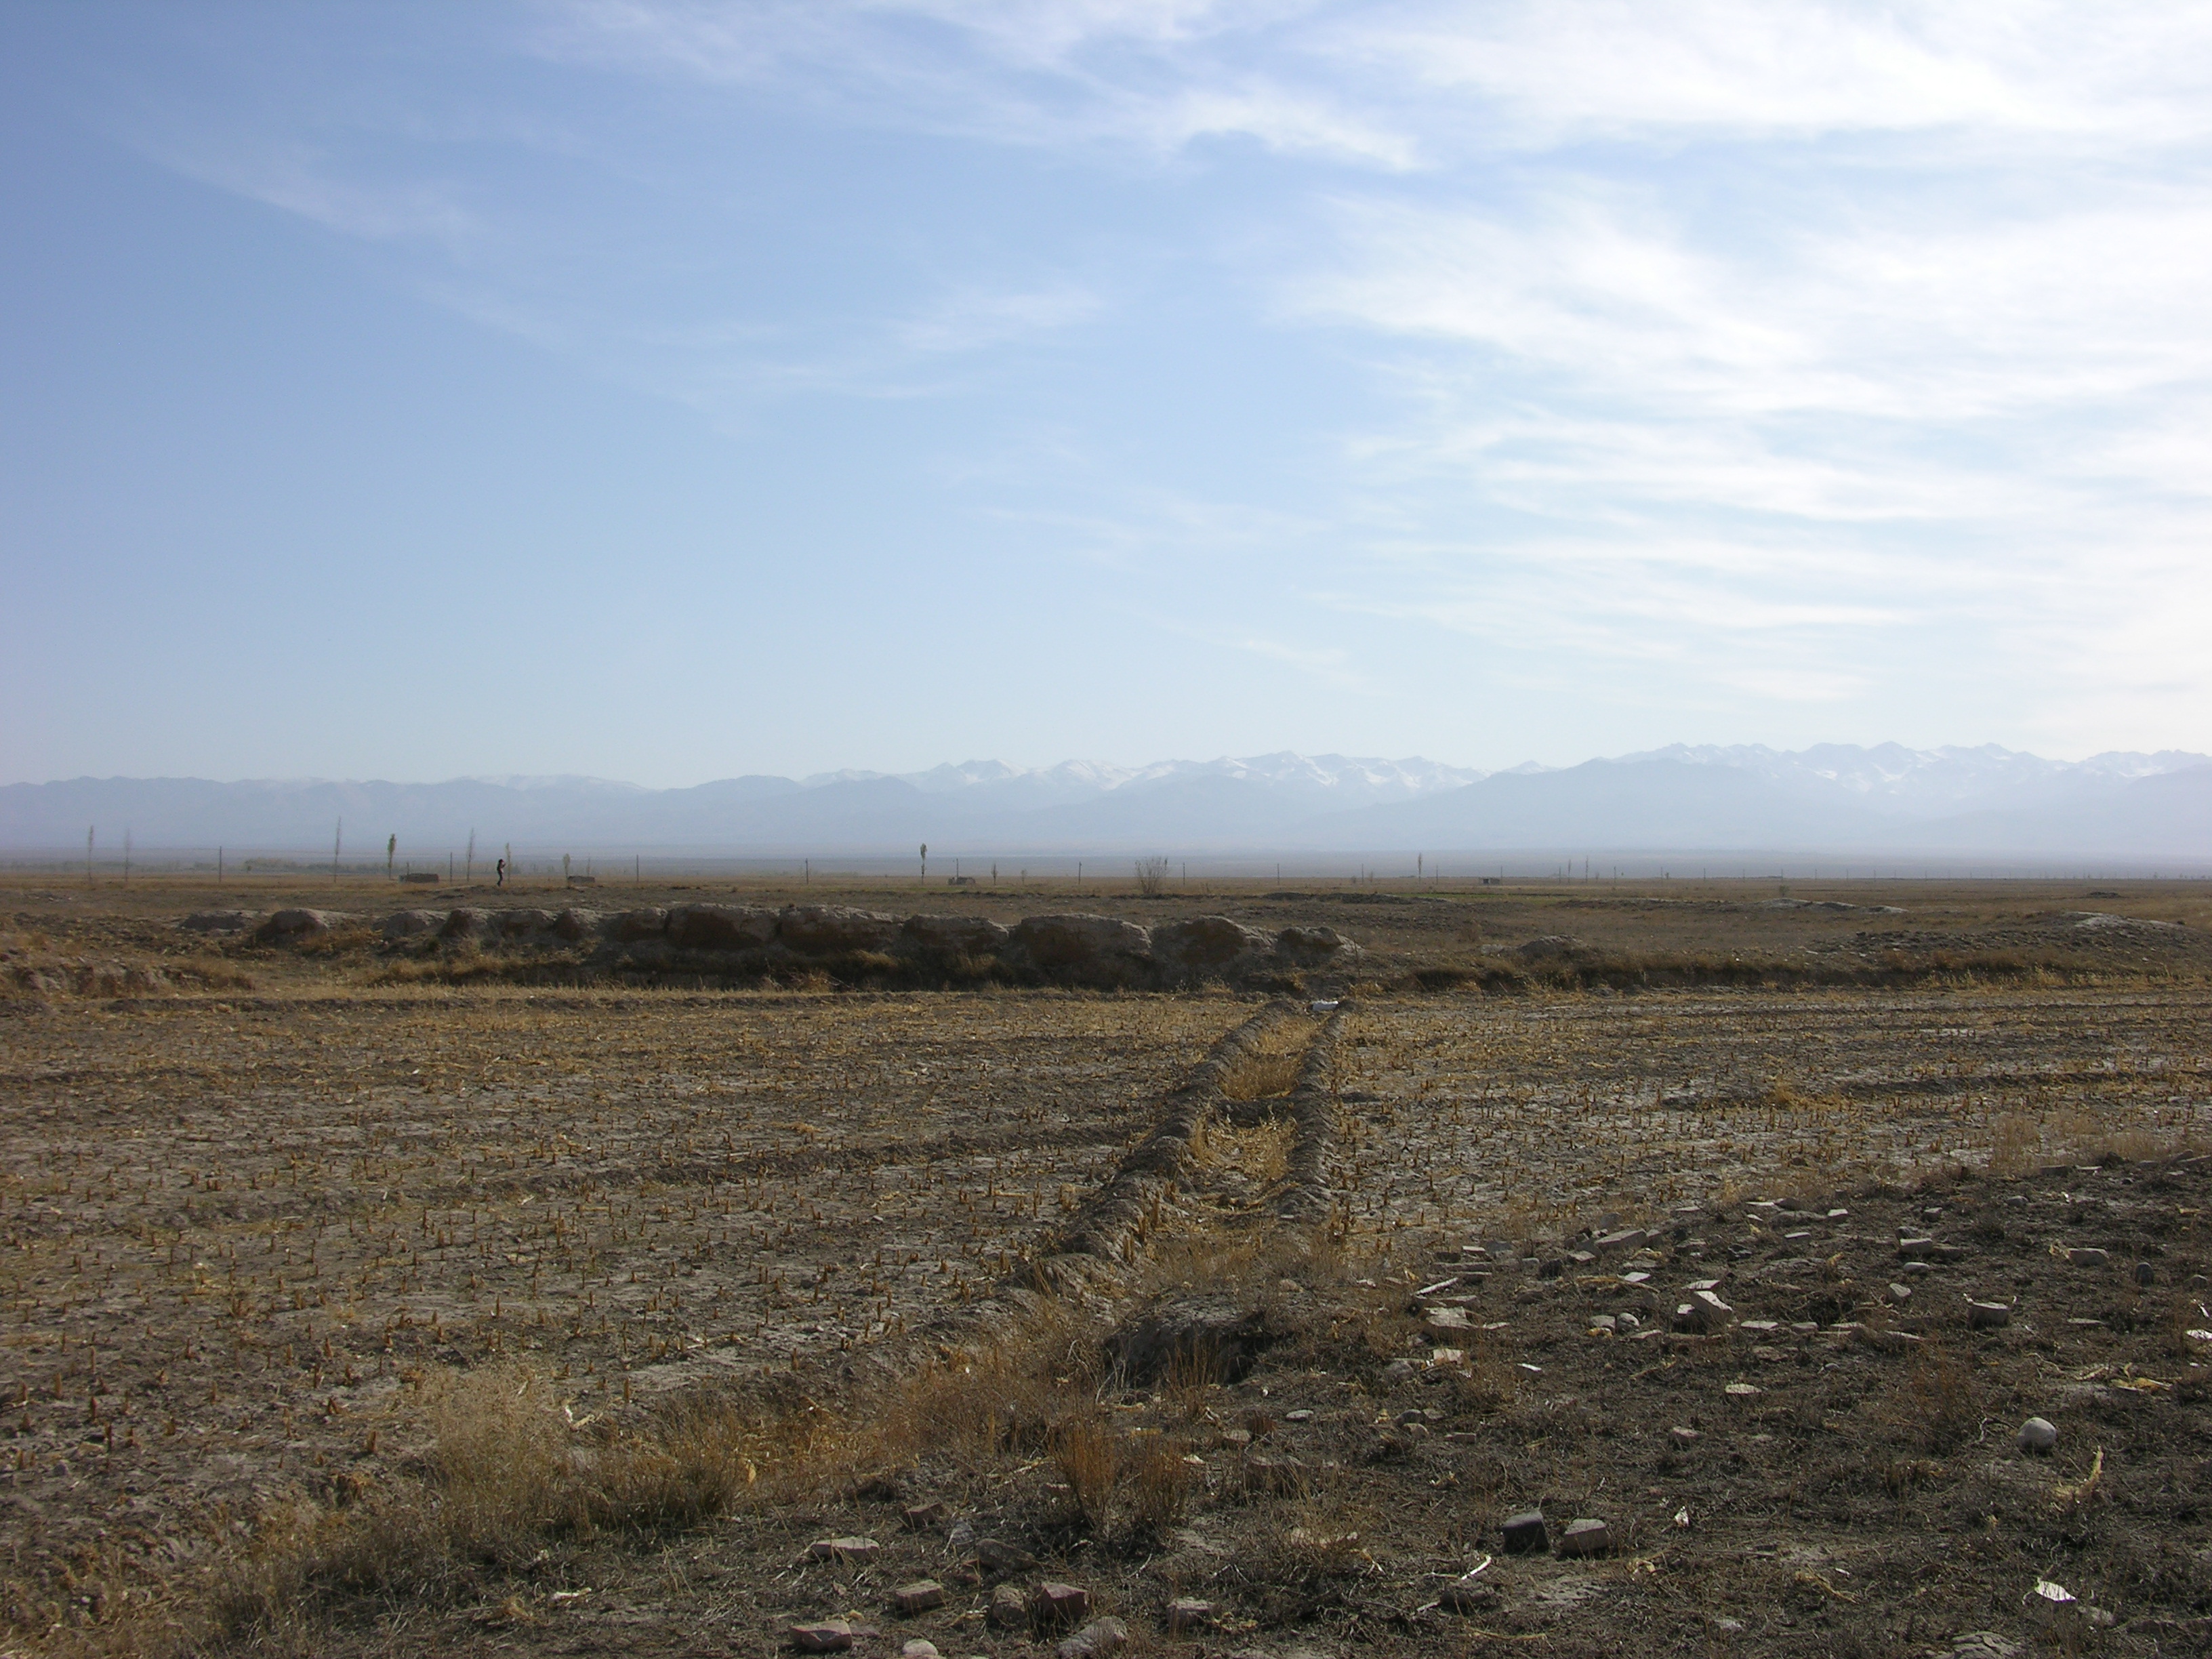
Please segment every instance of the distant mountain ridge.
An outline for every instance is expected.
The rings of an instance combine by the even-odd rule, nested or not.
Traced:
[[[793,778],[751,775],[665,791],[586,777],[468,778],[432,784],[327,781],[80,780],[0,787],[0,848],[50,851],[82,847],[88,825],[113,848],[127,828],[140,848],[327,848],[341,817],[349,853],[377,851],[396,833],[404,857],[441,858],[476,835],[480,850],[510,843],[541,850],[886,854],[927,842],[945,854],[1289,851],[1799,849],[2107,854],[2212,859],[2212,757],[2179,751],[2109,753],[2067,763],[1990,745],[1917,750],[1892,744],[1777,750],[1757,745],[1680,745],[1556,769],[1531,764],[1494,774],[1425,760],[1284,753],[1127,767],[1078,760],[1038,769],[977,759],[900,775],[850,771]]]

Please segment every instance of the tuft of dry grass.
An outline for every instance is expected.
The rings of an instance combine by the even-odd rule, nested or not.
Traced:
[[[1923,1346],[1902,1389],[1906,1425],[1926,1449],[1939,1454],[1951,1451],[1974,1434],[1981,1418],[1970,1366],[1933,1341]]]
[[[1162,1532],[1183,1518],[1195,1477],[1193,1468],[1185,1460],[1185,1454],[1172,1446],[1156,1443],[1146,1445],[1139,1452],[1127,1475],[1129,1514],[1134,1529],[1146,1536]]]
[[[1093,1406],[1063,1417],[1052,1431],[1050,1439],[1052,1460],[1068,1491],[1070,1504],[1083,1523],[1095,1533],[1103,1533],[1108,1527],[1119,1471],[1113,1437],[1099,1411]]]
[[[212,1599],[216,1627],[234,1635],[270,1629],[307,1611],[371,1595],[407,1593],[436,1599],[477,1562],[513,1567],[530,1559],[548,1536],[586,1536],[609,1530],[651,1534],[690,1526],[725,1510],[757,1480],[755,1456],[775,1436],[726,1401],[697,1394],[677,1396],[622,1429],[574,1416],[547,1377],[517,1365],[492,1365],[428,1385],[421,1409],[435,1440],[407,1472],[343,1509],[300,1500],[265,1515],[246,1555],[234,1561]]]
[[[1287,1095],[1295,1084],[1304,1055],[1302,1051],[1274,1054],[1248,1054],[1226,1070],[1220,1085],[1222,1096],[1231,1101],[1245,1102]]]

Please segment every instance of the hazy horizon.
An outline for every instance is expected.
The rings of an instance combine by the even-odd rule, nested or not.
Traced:
[[[1425,766],[1483,777],[1504,773],[1559,771],[1595,762],[1632,761],[1685,749],[1768,751],[1785,757],[1823,750],[1901,750],[1921,756],[2003,756],[2074,768],[2118,757],[2160,760],[2176,757],[2184,765],[2212,762],[2212,752],[2120,746],[2072,756],[2007,749],[1996,743],[1932,744],[1920,750],[1890,740],[1866,744],[1815,740],[1793,750],[1756,744],[1662,744],[1655,749],[1588,755],[1556,763],[1530,759],[1504,766],[1480,767],[1426,755],[1357,755],[1293,748],[1261,754],[1161,757],[1141,762],[1074,755],[1044,762],[1007,761],[1001,756],[972,756],[896,771],[852,766],[823,767],[793,772],[772,772],[757,769],[658,784],[593,773],[490,771],[409,778],[349,776],[331,771],[206,779],[195,775],[77,774],[65,777],[0,779],[0,787],[90,781],[203,781],[221,784],[312,785],[386,783],[408,787],[471,782],[523,789],[550,786],[598,786],[647,793],[678,792],[722,782],[768,778],[811,787],[837,781],[886,778],[912,780],[979,768],[1004,768],[1015,774],[1031,775],[1086,769],[1121,781],[1165,769],[1243,765],[1265,761],[1330,761],[1395,766]]]
[[[1035,769],[978,761],[899,775],[841,771],[800,778],[757,774],[662,791],[581,777],[462,779],[421,784],[381,781],[83,780],[0,787],[0,847],[52,851],[120,823],[146,847],[304,848],[351,833],[418,853],[477,838],[538,848],[880,855],[931,843],[945,853],[1249,854],[1261,852],[1512,848],[1821,848],[1872,857],[1907,852],[2117,854],[2212,860],[2212,757],[2189,751],[2109,754],[2071,763],[1988,745],[1927,750],[1827,744],[1801,751],[1675,745],[1562,768],[1524,767],[1487,772],[1425,761],[1289,753],[1123,767],[1075,763]]]

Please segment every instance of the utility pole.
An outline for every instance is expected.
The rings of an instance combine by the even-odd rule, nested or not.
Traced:
[[[342,817],[337,820],[334,834],[332,873],[334,887],[337,883],[339,867],[338,863],[342,848],[343,829]]]
[[[93,884],[93,866],[95,833],[96,826],[88,827],[86,843],[87,854],[86,859],[88,887]]]

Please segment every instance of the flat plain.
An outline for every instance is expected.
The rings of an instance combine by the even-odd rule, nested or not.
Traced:
[[[942,1344],[943,1317],[998,1293],[1109,1178],[1195,1062],[1267,1000],[1223,986],[1182,994],[766,984],[612,988],[547,973],[447,983],[365,937],[316,951],[210,941],[175,924],[208,907],[333,902],[281,881],[217,892],[179,878],[90,890],[20,882],[4,949],[0,1183],[8,1439],[0,1455],[15,1640],[89,1650],[267,1644],[283,1620],[201,1618],[190,1608],[302,1514],[356,1511],[434,1466],[442,1401],[471,1377],[522,1377],[570,1424],[620,1425],[674,1401],[780,1386],[852,1421],[902,1411],[890,1397]],[[939,1483],[950,1505],[1015,1525],[1062,1571],[1106,1559],[1138,1651],[1356,1644],[1462,1652],[1478,1631],[1595,1652],[1632,1629],[1660,1650],[1731,1638],[1712,1623],[1636,1624],[1633,1551],[1607,1559],[1603,1617],[1538,1597],[1514,1632],[1423,1608],[1416,1571],[1376,1482],[1401,1481],[1472,1559],[1504,1504],[1545,1496],[1515,1460],[1558,1462],[1528,1413],[1567,1413],[1579,1492],[1603,1490],[1610,1445],[1573,1416],[1604,1397],[1604,1372],[1509,1352],[1535,1330],[1580,1342],[1579,1315],[1513,1298],[1568,1295],[1662,1331],[1671,1315],[1589,1255],[1599,1234],[1645,1231],[1651,1284],[1771,1255],[1826,1282],[1821,1320],[1942,1340],[1966,1295],[2019,1298],[2020,1284],[1962,1286],[1942,1317],[1832,1262],[1865,1253],[1868,1203],[1905,1215],[1924,1182],[2014,1182],[2038,1204],[2079,1165],[2172,1164],[2212,1145],[2212,907],[2196,884],[1854,884],[1830,886],[1221,887],[1153,898],[1115,890],[959,895],[963,913],[1099,910],[1145,921],[1221,912],[1265,927],[1325,921],[1366,948],[1334,1049],[1327,1219],[1291,1229],[1270,1218],[1289,1144],[1283,1120],[1218,1123],[1124,1286],[1069,1308],[1081,1330],[1214,1276],[1288,1322],[1352,1437],[1279,1496],[1315,1536],[1327,1465],[1358,1470],[1366,1542],[1312,1547],[1299,1582],[1389,1581],[1316,1598],[1220,1592],[1212,1624],[1172,1639],[1133,1559],[1174,1532],[1124,1533],[1104,1510],[1067,1526],[1065,1444],[972,1446]],[[647,1561],[714,1560],[717,1652],[780,1644],[782,1529],[829,1512],[787,1482],[765,1481],[693,1526],[635,1529],[622,1546],[548,1532],[546,1547],[635,1603]],[[413,1652],[410,1641],[590,1650],[567,1613],[618,1616],[496,1553],[419,1603],[314,1599],[312,1648]],[[2196,1211],[2185,1197],[2158,1229],[2097,1247],[2148,1268],[2155,1312],[2057,1328],[2056,1369],[2160,1366],[2175,1412],[2189,1407]],[[1228,1386],[1182,1416],[1094,1372],[1096,1330],[1054,1377],[1205,1466],[1176,1518],[1202,1534],[1212,1507],[1258,1525],[1235,1412],[1279,1415]],[[1461,1288],[1472,1330],[1449,1390],[1469,1439],[1376,1454],[1389,1360],[1443,1346],[1407,1299],[1470,1243],[1492,1263]],[[1838,1651],[1858,1602],[1798,1587],[1828,1622],[1743,1651]],[[752,887],[729,896],[922,908],[914,891]],[[663,1588],[646,1646],[683,1651],[700,1607]],[[2157,1619],[2202,1618],[2212,1577],[2191,1566],[2154,1600]],[[1789,1470],[1753,1460],[1730,1500],[1767,1513]],[[996,1655],[1048,1640],[970,1623],[939,1637]],[[2141,1327],[2142,1355],[2080,1357]],[[771,1462],[756,1413],[744,1441],[756,1474]],[[908,1487],[934,1465],[927,1446],[902,1454]],[[2143,1626],[2130,1651],[2189,1651]],[[356,911],[398,901],[365,887],[340,896]],[[1888,1650],[1867,1606],[1861,1651]]]

